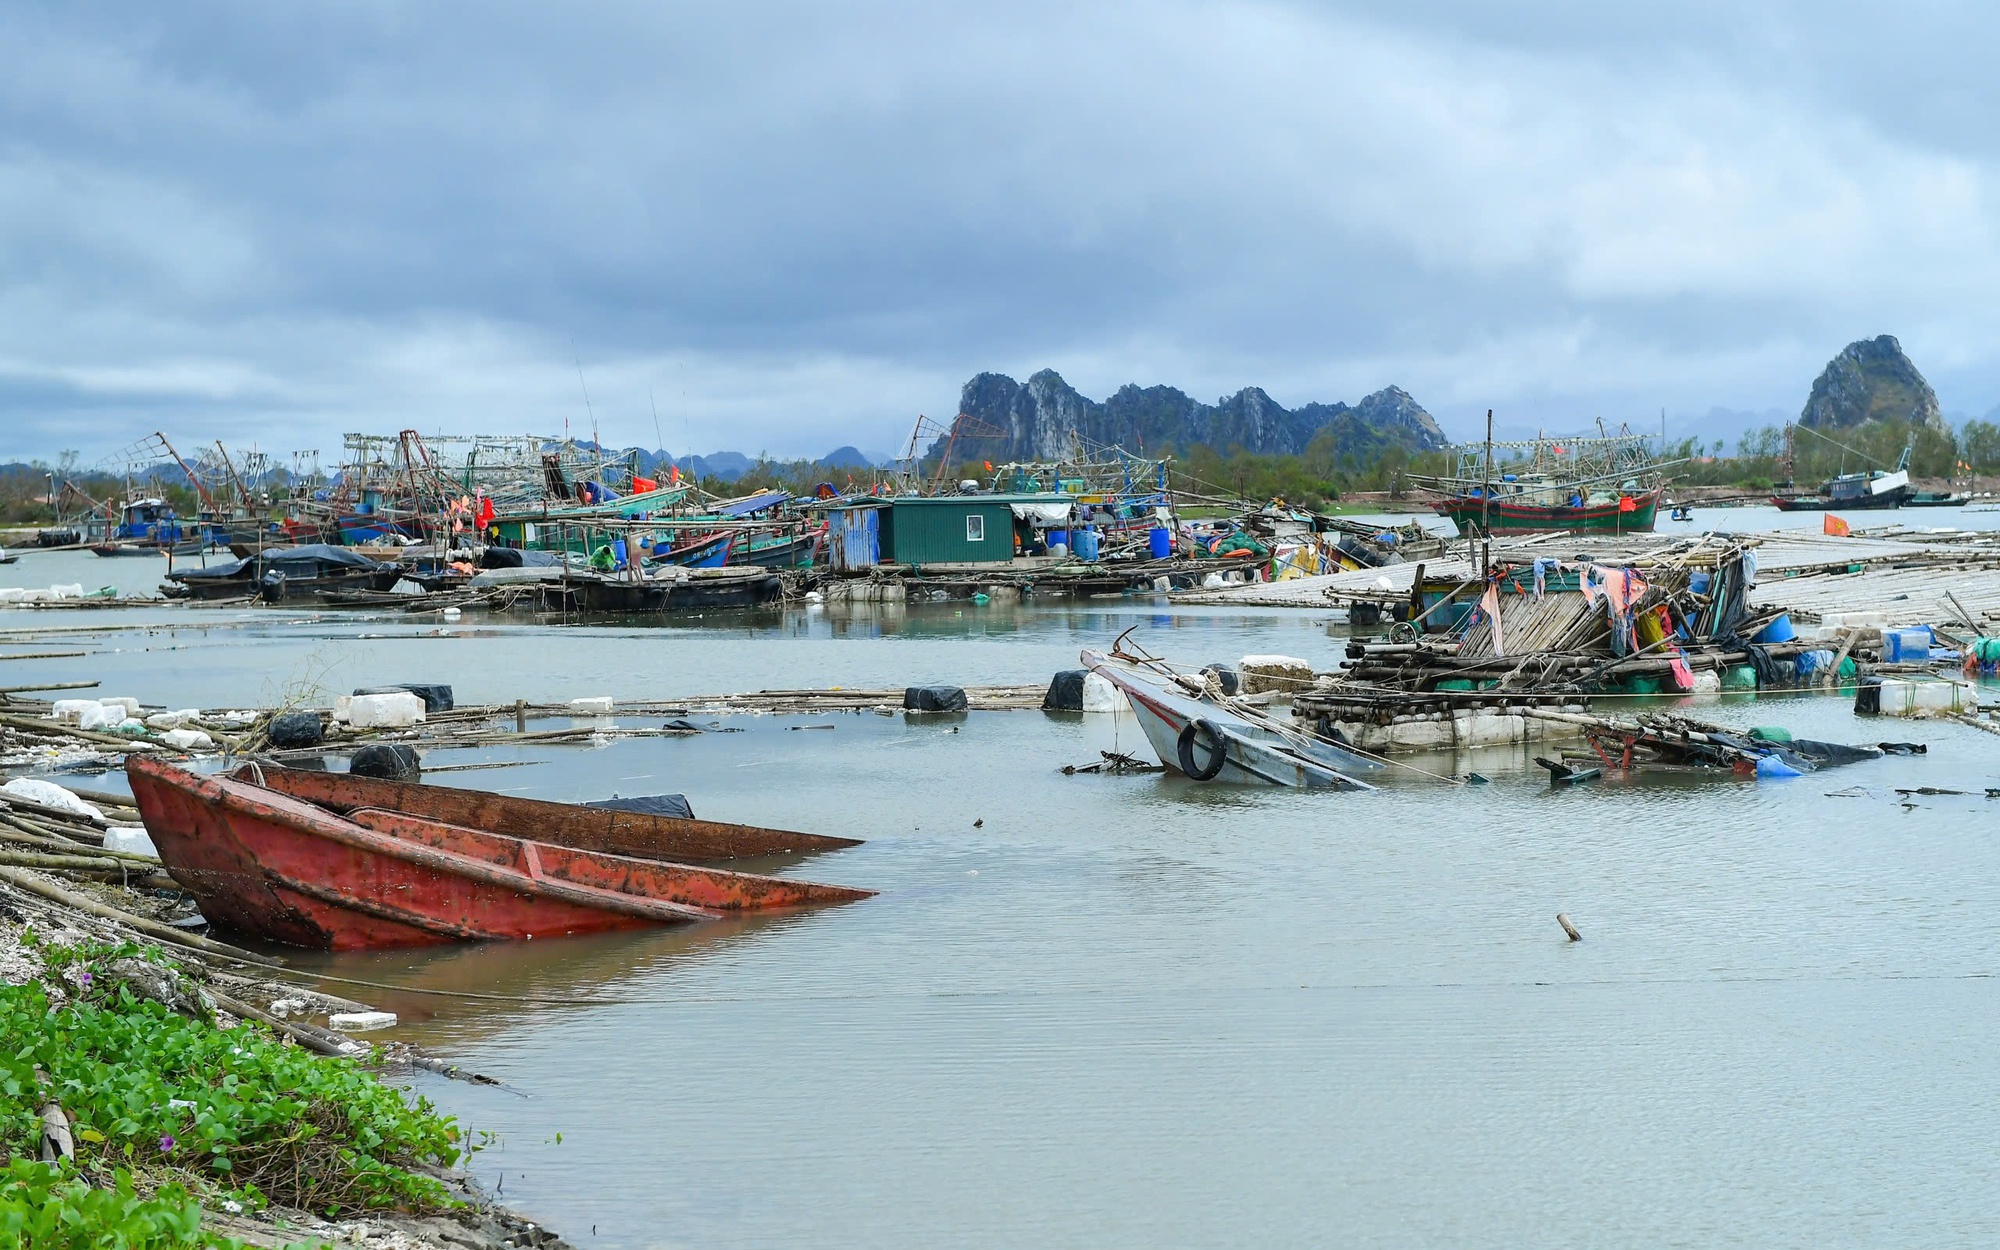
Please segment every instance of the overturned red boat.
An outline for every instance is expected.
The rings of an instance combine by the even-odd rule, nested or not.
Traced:
[[[202,775],[135,754],[126,768],[135,799],[167,871],[193,894],[211,922],[272,941],[314,949],[349,950],[588,933],[856,900],[872,891],[694,866],[678,859],[714,860],[816,852],[856,844],[853,840],[520,799],[500,795],[250,764],[229,775]]]

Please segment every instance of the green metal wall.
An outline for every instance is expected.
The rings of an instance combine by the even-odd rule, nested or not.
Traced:
[[[898,501],[891,506],[892,522],[883,529],[883,558],[904,564],[994,562],[1013,560],[1013,511],[1005,502],[955,497],[934,500]],[[973,515],[984,517],[985,539],[975,543],[966,539],[966,518]]]

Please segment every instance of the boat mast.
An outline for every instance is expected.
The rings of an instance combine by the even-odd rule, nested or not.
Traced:
[[[1481,524],[1482,530],[1490,534],[1490,498],[1493,486],[1493,412],[1490,408],[1487,413],[1484,464],[1484,478],[1482,491]]]

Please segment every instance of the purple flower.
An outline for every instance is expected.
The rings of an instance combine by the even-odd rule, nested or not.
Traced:
[[[87,970],[83,970],[79,976],[79,980],[82,987],[87,988],[93,983],[93,975]]]
[[[162,1153],[170,1153],[174,1148],[176,1144],[176,1139],[170,1134],[163,1134],[160,1139],[159,1144],[159,1148]]]

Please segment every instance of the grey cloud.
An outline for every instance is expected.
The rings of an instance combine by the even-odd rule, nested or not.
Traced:
[[[15,7],[0,16],[11,75],[0,83],[0,403],[6,458],[82,437],[107,450],[161,424],[209,437],[335,441],[343,428],[551,429],[584,421],[572,342],[610,439],[652,442],[648,388],[659,394],[669,444],[815,454],[840,442],[895,443],[919,409],[945,415],[966,375],[1053,365],[1088,393],[1159,380],[1208,396],[1259,383],[1288,404],[1402,384],[1448,420],[1510,406],[1527,424],[1797,404],[1817,367],[1851,337],[1897,332],[1954,408],[1983,411],[2000,393],[1987,291],[2000,276],[1992,203],[1991,83],[1978,59],[1995,21],[1967,6],[1884,20],[1878,7],[1701,4],[1657,12],[1601,5],[1215,5],[1160,2],[1099,5],[210,5]]]

